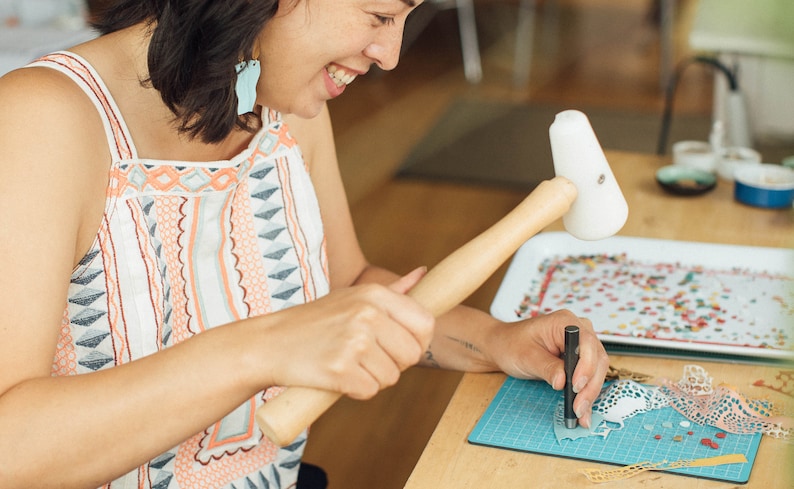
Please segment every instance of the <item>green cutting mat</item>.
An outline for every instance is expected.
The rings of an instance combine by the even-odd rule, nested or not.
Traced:
[[[520,380],[508,377],[467,440],[473,444],[620,465],[628,465],[646,461],[655,462],[702,458],[737,453],[744,454],[749,462],[708,467],[695,467],[669,470],[680,474],[743,484],[748,481],[762,435],[758,433],[741,435],[727,433],[724,439],[715,436],[722,430],[693,423],[686,429],[679,424],[687,419],[671,407],[651,411],[627,419],[623,428],[609,433],[607,437],[593,436],[576,440],[564,439],[558,442],[553,429],[554,410],[562,398],[562,392],[554,391],[546,382]],[[703,438],[708,438],[720,445],[717,449],[701,444]],[[682,435],[682,441],[674,441],[674,435]],[[665,422],[672,424],[672,428],[662,427]],[[657,441],[655,435],[663,435]]]

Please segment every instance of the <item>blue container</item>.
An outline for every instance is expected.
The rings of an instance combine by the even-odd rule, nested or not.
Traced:
[[[791,208],[794,203],[794,170],[780,165],[770,164],[762,164],[748,167],[737,170],[735,177],[734,197],[738,201],[751,206],[776,209],[783,208]]]

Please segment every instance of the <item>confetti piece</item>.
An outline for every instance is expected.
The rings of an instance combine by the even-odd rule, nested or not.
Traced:
[[[781,393],[794,398],[794,370],[780,370],[773,381],[766,381],[763,379],[756,380],[753,384],[755,386],[764,387]]]
[[[681,421],[679,424],[681,427],[686,428],[690,427],[691,425],[692,424],[688,421]]]

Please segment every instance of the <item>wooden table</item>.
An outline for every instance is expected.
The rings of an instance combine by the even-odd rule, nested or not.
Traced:
[[[609,465],[471,445],[466,442],[468,436],[504,381],[503,374],[465,374],[406,485],[406,489],[543,488],[596,487],[577,471],[589,467],[615,468]],[[629,220],[619,235],[755,246],[790,247],[794,244],[794,209],[770,210],[748,207],[733,201],[733,183],[721,180],[714,191],[698,197],[678,197],[664,193],[654,180],[655,170],[668,163],[669,159],[655,156],[608,152],[607,156],[629,204]],[[794,445],[764,435],[748,486],[768,489],[794,487],[794,471],[790,467],[794,454]],[[751,385],[757,379],[772,380],[782,367],[740,365],[702,361],[696,363],[703,365],[717,382],[729,382],[749,397],[792,400],[773,391]],[[735,486],[730,484],[659,472],[647,472],[630,479],[608,483],[609,488],[714,488]],[[612,356],[610,362],[613,366],[651,374],[658,378],[680,379],[685,364],[693,361],[623,356]],[[557,222],[547,230],[563,230],[561,223]]]

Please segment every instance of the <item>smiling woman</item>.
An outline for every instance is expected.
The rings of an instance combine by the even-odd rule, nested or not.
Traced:
[[[296,487],[307,432],[281,448],[265,439],[253,420],[253,413],[288,386],[302,386],[367,399],[396,382],[404,370],[415,364],[473,371],[505,371],[517,377],[543,378],[559,390],[565,381],[559,356],[564,326],[580,325],[582,352],[573,383],[581,386],[575,407],[584,425],[607,368],[606,356],[588,321],[565,311],[507,326],[480,311],[459,307],[438,319],[406,293],[424,277],[423,267],[402,276],[369,263],[359,247],[339,172],[326,102],[374,64],[385,70],[396,67],[404,25],[413,5],[402,0],[118,0],[94,17],[101,37],[45,57],[0,78],[0,209],[0,432],[0,461],[0,484],[3,488],[92,487],[135,487],[164,489]],[[244,95],[254,102],[250,112],[238,114],[238,102]]]

